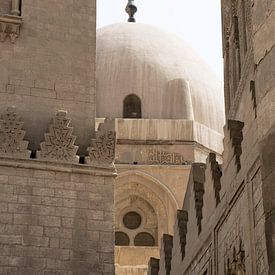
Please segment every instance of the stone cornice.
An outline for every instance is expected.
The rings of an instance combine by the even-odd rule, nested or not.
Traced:
[[[15,42],[18,37],[20,33],[20,28],[23,22],[22,16],[10,15],[6,14],[8,15],[0,15],[0,42],[4,42],[8,36],[10,39],[11,43],[15,43]]]
[[[62,163],[51,161],[42,160],[34,159],[20,159],[5,157],[0,157],[0,166],[29,169],[45,170],[46,171],[61,172],[74,173],[85,174],[93,176],[113,177],[117,175],[116,169],[113,167],[108,168],[104,167],[100,167],[83,164],[66,163]]]

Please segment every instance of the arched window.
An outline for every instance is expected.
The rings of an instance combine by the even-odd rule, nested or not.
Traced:
[[[123,118],[140,118],[142,117],[141,108],[141,101],[139,97],[133,94],[131,94],[126,97],[123,102]]]
[[[120,232],[115,232],[115,245],[120,246],[129,246],[130,242],[130,240],[127,234],[123,232],[122,232],[118,231]]]

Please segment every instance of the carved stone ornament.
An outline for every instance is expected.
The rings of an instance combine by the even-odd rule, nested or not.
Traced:
[[[22,158],[30,158],[30,151],[27,150],[28,142],[23,140],[24,136],[25,136],[25,132],[22,128],[24,123],[20,119],[16,111],[16,107],[8,107],[6,113],[0,116],[0,156],[6,156]]]
[[[67,116],[67,111],[58,111],[56,115],[53,120],[53,123],[49,127],[49,133],[45,133],[45,141],[40,144],[41,150],[37,154],[38,159],[43,159],[52,161],[75,162],[79,162],[79,158],[75,155],[79,147],[74,145],[77,136],[72,135],[73,128],[69,126],[71,120]]]
[[[20,28],[23,22],[23,21],[22,17],[14,15],[0,15],[0,42],[4,42],[8,36],[9,40],[10,38],[11,43],[15,43],[15,42],[18,37],[20,33]]]
[[[172,153],[158,150],[154,149],[150,149],[149,151],[148,149],[148,163],[154,165],[181,165],[186,164],[184,165],[190,164],[189,162],[185,161],[182,155],[176,153]]]
[[[105,166],[114,166],[115,156],[116,134],[116,133],[114,129],[114,121],[110,119],[106,118],[104,122],[105,123],[100,123],[98,130],[96,133],[96,138],[91,140],[91,146],[87,150],[89,154],[89,162],[94,165]]]

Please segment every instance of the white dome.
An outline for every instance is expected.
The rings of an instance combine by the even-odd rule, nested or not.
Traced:
[[[222,86],[210,69],[198,56],[194,51],[175,35],[167,33],[149,25],[134,23],[119,23],[102,28],[97,31],[97,117],[106,117],[119,118],[123,117],[123,101],[127,95],[134,94],[141,98],[142,110],[142,118],[159,119],[191,119],[203,124],[221,133],[224,122],[224,114],[223,91]]]

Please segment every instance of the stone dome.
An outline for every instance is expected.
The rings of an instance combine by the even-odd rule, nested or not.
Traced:
[[[103,117],[120,118],[125,117],[125,102],[129,96],[133,95],[134,99],[130,99],[130,107],[134,100],[139,100],[141,105],[140,116],[145,119],[186,119],[198,122],[218,132],[222,132],[224,121],[223,87],[211,70],[192,49],[177,36],[163,31],[149,25],[137,23],[120,23],[101,28],[97,32],[97,117]]]

